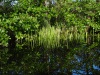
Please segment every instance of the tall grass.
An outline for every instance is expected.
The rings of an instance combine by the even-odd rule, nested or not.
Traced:
[[[61,44],[63,44],[67,45],[67,49],[68,47],[68,43],[75,41],[76,43],[79,42],[83,42],[84,41],[85,43],[85,34],[84,30],[79,30],[78,27],[63,28],[62,29],[59,27],[52,27],[48,26],[50,27],[43,27],[39,32],[38,41],[39,39],[39,45],[44,46],[46,48],[53,48],[61,46]]]
[[[48,26],[50,27],[44,27],[40,30],[39,35],[38,39],[39,37],[39,45],[42,45],[46,48],[52,48],[60,46],[60,35],[61,29],[59,28],[52,27]]]
[[[66,44],[68,49],[68,45],[69,43],[74,41],[75,43],[80,42],[86,41],[85,40],[85,35],[86,35],[84,31],[84,28],[83,30],[79,30],[79,28],[78,27],[74,27],[66,28],[66,27],[61,29],[60,27],[46,26],[48,27],[43,27],[42,30],[41,28],[37,34],[32,34],[34,33],[30,32],[28,34],[27,33],[25,38],[27,46],[29,46],[32,50],[35,46],[36,47],[40,46],[46,48],[46,49],[50,49],[53,48],[51,49],[61,46],[61,44]]]
[[[84,40],[85,40],[85,33],[84,29],[79,29],[78,27],[74,26],[67,28],[63,31],[62,29],[62,33],[61,36],[62,38],[60,38],[64,40],[65,38],[65,42],[67,39],[67,41],[72,42],[73,41],[80,42]],[[64,36],[65,37],[63,37],[63,36]]]

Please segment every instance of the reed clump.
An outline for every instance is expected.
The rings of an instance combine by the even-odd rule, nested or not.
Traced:
[[[49,26],[51,27],[44,27],[40,30],[38,38],[39,42],[39,45],[42,45],[46,48],[52,48],[60,46],[60,34],[61,30],[62,29],[53,27]]]
[[[66,27],[61,29],[60,27],[46,26],[48,27],[44,27],[41,29],[40,30],[37,34],[33,34],[32,32],[28,33],[26,37],[25,37],[27,45],[31,47],[31,48],[38,47],[39,46],[40,48],[40,46],[45,48],[48,49],[52,49],[58,47],[62,46],[60,45],[63,44],[65,45],[66,43],[68,47],[68,43],[69,44],[73,42],[78,43],[79,42],[83,42],[85,39],[85,34],[84,30],[81,30],[77,27],[72,27],[66,28]]]
[[[80,27],[74,26],[67,28],[63,28],[61,31],[61,38],[64,42],[64,40],[69,42],[76,41],[78,42],[84,40],[85,38],[84,39],[85,34],[84,30],[79,28]]]

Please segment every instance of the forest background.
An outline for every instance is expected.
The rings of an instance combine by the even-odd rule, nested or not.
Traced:
[[[46,71],[47,67],[45,68],[43,67],[45,67],[44,63],[35,64],[37,60],[40,59],[43,51],[45,53],[42,55],[49,57],[49,51],[56,51],[53,53],[56,53],[58,49],[58,48],[62,49],[66,48],[66,51],[70,51],[69,46],[74,49],[73,47],[85,43],[86,45],[90,45],[91,41],[90,39],[91,37],[93,38],[92,42],[94,42],[94,37],[91,36],[97,34],[98,34],[98,42],[100,39],[100,34],[99,36],[100,28],[100,0],[78,0],[74,1],[68,0],[0,0],[0,48],[3,49],[3,50],[0,50],[0,56],[1,54],[0,61],[0,66],[1,64],[0,70],[5,71],[13,69],[18,70],[16,71],[22,70],[26,72],[27,71],[35,71],[38,67],[38,70],[43,69],[41,70]],[[74,55],[72,50],[67,57],[66,55],[67,58],[73,55]],[[92,48],[98,44],[93,45],[88,49]],[[33,57],[36,56],[36,60],[34,59],[33,61]],[[8,48],[8,50],[4,50],[5,49],[3,48]],[[37,52],[34,53],[32,52],[36,50]],[[39,49],[42,52],[38,52]],[[48,61],[48,60],[49,59],[45,60]],[[42,66],[41,68],[39,67]],[[23,49],[24,47],[24,51]],[[34,60],[34,64],[33,62]],[[26,67],[27,65],[27,69]]]
[[[8,40],[12,38],[8,34],[9,32],[11,36],[14,33],[14,34],[17,40],[24,38],[29,34],[27,33],[37,34],[43,27],[47,27],[50,26],[55,28],[59,27],[58,30],[58,32],[60,28],[62,30],[60,31],[66,33],[67,28],[69,28],[69,30],[71,30],[70,28],[73,26],[74,29],[72,30],[76,31],[75,28],[76,27],[78,27],[78,31],[80,32],[85,28],[83,27],[89,26],[93,27],[96,30],[100,29],[100,10],[100,4],[98,0],[95,1],[91,0],[85,0],[77,1],[79,0],[74,1],[68,0],[49,0],[30,0],[20,0],[16,1],[12,0],[5,0],[5,2],[1,2],[3,1],[1,0],[0,11],[0,45],[3,46],[8,46]]]

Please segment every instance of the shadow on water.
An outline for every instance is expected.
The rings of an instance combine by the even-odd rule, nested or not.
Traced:
[[[32,49],[28,49],[27,45],[20,48],[16,46],[16,48],[11,48],[7,49],[0,49],[0,56],[1,54],[0,61],[0,75],[100,75],[100,43],[98,42],[92,42],[91,44],[83,43],[77,45],[76,43],[73,47],[70,43],[69,47],[70,46],[68,49],[65,45],[63,45],[59,47],[58,48],[45,50],[45,48],[41,46],[42,47],[38,46],[36,48]],[[10,49],[10,53],[9,50],[9,49]],[[11,50],[13,51],[11,52]]]

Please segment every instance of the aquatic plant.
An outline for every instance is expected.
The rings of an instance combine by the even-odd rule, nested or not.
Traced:
[[[84,32],[84,29],[80,30],[81,28],[80,29],[77,27],[62,28],[62,30],[60,27],[56,27],[52,26],[53,27],[50,26],[46,26],[48,27],[44,27],[41,29],[40,30],[38,33],[34,34],[33,34],[32,30],[31,32],[27,32],[29,33],[24,35],[26,36],[22,36],[25,38],[26,45],[30,47],[28,48],[32,48],[32,49],[39,46],[44,47],[46,49],[52,49],[58,47],[60,47],[62,43],[63,44],[67,44],[68,46],[68,43],[74,42],[79,43],[80,42],[81,43],[85,41],[86,32]],[[22,38],[21,40],[20,38],[20,44],[21,42]]]
[[[46,48],[51,48],[58,47],[60,44],[60,34],[61,30],[62,29],[53,27],[49,26],[51,27],[44,27],[40,30],[38,40],[39,38],[39,45],[42,45]]]

